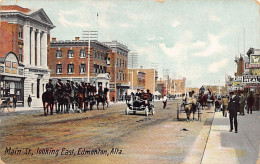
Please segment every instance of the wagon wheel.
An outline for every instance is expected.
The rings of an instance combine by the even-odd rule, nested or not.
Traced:
[[[151,113],[152,113],[153,116],[155,114],[155,110],[153,106]]]
[[[149,110],[147,106],[145,108],[145,115],[148,116],[149,114]]]
[[[125,114],[128,115],[129,115],[129,108],[128,106],[125,110]]]
[[[10,101],[10,102],[7,103],[7,110],[10,112],[15,112],[15,110],[14,103]]]
[[[4,109],[5,107],[3,101],[0,105],[0,115],[3,111],[4,113]]]

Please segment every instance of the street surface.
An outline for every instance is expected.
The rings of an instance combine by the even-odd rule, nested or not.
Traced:
[[[113,105],[105,110],[101,110],[87,111],[86,113],[64,114],[58,114],[43,116],[43,110],[9,113],[1,113],[1,122],[0,130],[1,134],[1,160],[6,163],[105,163],[189,163],[192,161],[195,163],[200,163],[203,155],[214,114],[213,109],[201,111],[201,121],[197,121],[197,114],[194,121],[186,122],[184,113],[180,114],[181,120],[177,122],[176,104],[181,102],[178,100],[170,100],[166,109],[162,109],[163,102],[155,102],[155,107],[156,111],[155,115],[145,116],[143,111],[134,115],[125,115],[125,109],[126,105],[124,103]]]

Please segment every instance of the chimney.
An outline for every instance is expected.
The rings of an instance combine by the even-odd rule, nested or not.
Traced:
[[[81,37],[75,37],[75,40],[78,41],[79,41],[79,38]]]
[[[52,41],[55,42],[56,40],[56,38],[52,38]]]

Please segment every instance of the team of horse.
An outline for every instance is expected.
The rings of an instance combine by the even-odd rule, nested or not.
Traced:
[[[103,94],[97,94],[93,93],[89,94],[79,93],[75,94],[75,96],[71,96],[71,95],[65,92],[59,93],[61,92],[57,92],[53,93],[47,91],[42,94],[42,99],[44,111],[44,116],[48,115],[50,109],[50,113],[52,116],[53,112],[55,106],[55,109],[56,113],[68,113],[72,112],[73,113],[78,112],[80,113],[85,112],[88,110],[93,110],[93,106],[96,104],[97,106],[98,111],[99,109],[99,105],[101,102],[103,106],[103,110],[105,110],[105,106],[106,104],[108,108],[108,103],[107,96]]]

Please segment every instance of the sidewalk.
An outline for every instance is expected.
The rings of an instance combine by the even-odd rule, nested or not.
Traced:
[[[225,163],[232,164],[246,164],[244,163],[251,164],[260,163],[260,156],[259,152],[260,146],[260,111],[253,111],[253,114],[247,114],[243,116],[238,115],[238,133],[233,132],[229,132],[230,127],[229,122],[229,117],[223,117],[221,112],[216,112],[214,118],[211,128],[210,134],[207,143],[203,158],[202,159],[202,164],[221,164]]]

